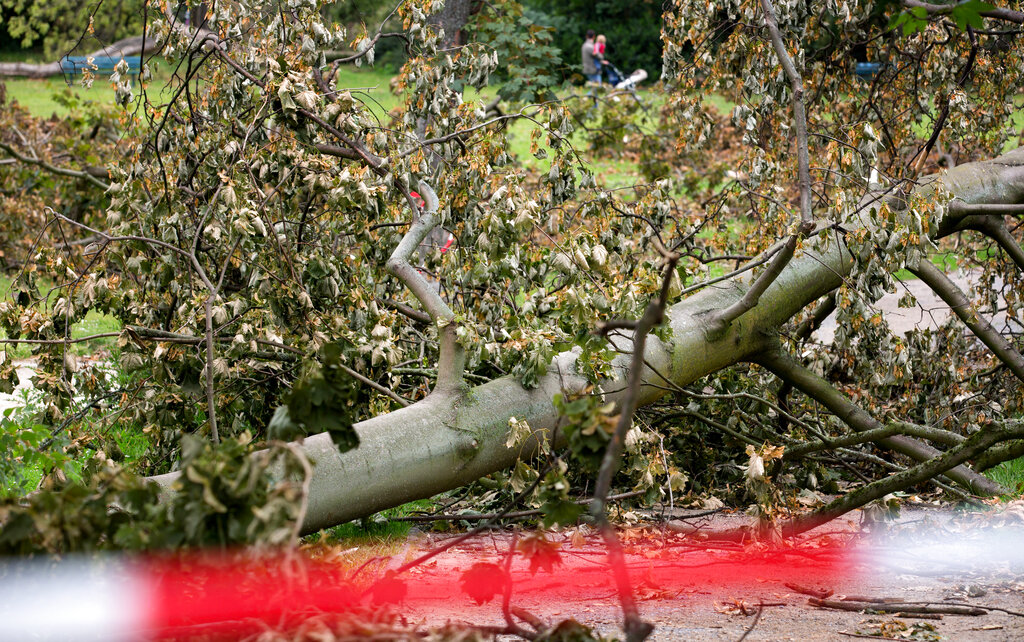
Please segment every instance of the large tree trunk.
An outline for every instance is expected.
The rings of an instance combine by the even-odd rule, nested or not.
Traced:
[[[548,438],[559,420],[551,399],[558,393],[580,393],[588,382],[574,371],[575,353],[558,355],[536,389],[527,390],[509,376],[465,391],[438,391],[410,407],[370,419],[355,426],[362,444],[355,450],[339,454],[326,433],[307,438],[302,447],[315,464],[303,532],[314,531],[448,490],[509,466],[534,452],[531,447],[515,450],[505,447],[511,417],[528,422],[540,438]],[[639,404],[649,404],[664,394],[666,386],[661,377],[680,387],[734,364],[750,360],[776,343],[780,326],[811,303],[838,287],[852,266],[852,258],[844,245],[834,242],[822,253],[807,251],[795,257],[762,296],[756,306],[735,320],[723,333],[710,331],[709,318],[740,299],[751,284],[751,273],[709,287],[673,306],[666,315],[673,331],[667,344],[652,336],[647,341],[645,356],[648,366]],[[989,162],[963,165],[919,189],[935,195],[940,184],[966,204],[1024,202],[1024,148]],[[621,400],[629,354],[628,340],[620,340],[623,354],[615,363],[620,378],[603,385],[611,400]],[[946,474],[977,490],[995,492],[1000,488],[962,465]],[[937,454],[932,447],[904,437],[888,446],[921,461]],[[168,487],[179,475],[172,473],[154,479]],[[947,219],[940,229],[956,228]]]
[[[429,23],[444,30],[443,47],[447,48],[464,45],[461,31],[468,21],[470,16],[473,12],[472,7],[474,0],[446,0],[442,10],[428,18]]]

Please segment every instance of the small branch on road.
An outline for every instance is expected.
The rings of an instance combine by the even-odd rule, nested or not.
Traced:
[[[978,616],[988,614],[986,610],[980,607],[939,604],[923,604],[876,602],[861,602],[821,599],[810,596],[808,603],[815,606],[837,610],[858,612],[867,611],[912,615],[935,614]]]
[[[765,606],[764,602],[760,602],[756,613],[754,619],[737,642],[744,642],[756,627],[760,620]]]

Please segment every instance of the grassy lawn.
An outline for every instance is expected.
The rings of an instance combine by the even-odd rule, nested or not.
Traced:
[[[1024,457],[1004,462],[993,468],[985,472],[985,475],[994,481],[1010,489],[1014,496],[1010,499],[1016,499],[1024,489]]]
[[[45,79],[12,78],[5,80],[9,96],[38,117],[67,116],[70,110],[57,96],[68,90],[82,101],[113,104],[115,92],[113,87],[104,76],[98,76],[90,87],[84,87],[78,77],[72,81],[59,76]],[[402,103],[402,97],[393,93],[389,87],[393,73],[387,68],[347,68],[340,69],[337,86],[349,89],[354,97],[363,103],[369,111],[386,124],[389,112]],[[628,186],[641,180],[634,163],[612,156],[589,158],[592,171],[611,187]],[[538,125],[524,119],[517,121],[509,127],[510,152],[528,168],[546,172],[551,161],[536,159],[529,151],[531,133]],[[157,66],[153,78],[145,84],[150,101],[158,105],[173,94],[167,84],[173,69],[164,61]],[[489,87],[479,92],[472,89],[467,90],[465,100],[491,101],[496,95],[496,87]],[[640,97],[655,110],[660,100],[652,91],[640,91]],[[587,148],[582,132],[576,132],[571,141],[582,149]],[[723,109],[731,106],[722,101]],[[573,89],[582,93],[582,88]]]
[[[121,324],[112,317],[92,310],[86,313],[85,318],[72,326],[71,331],[71,338],[76,339],[87,336],[113,332],[120,332]],[[105,337],[90,341],[72,344],[72,351],[77,355],[90,355],[101,349],[111,347],[116,343],[117,337]],[[9,347],[9,356],[15,359],[26,359],[32,356],[32,347],[28,344],[16,344]],[[12,275],[0,274],[0,299],[9,297],[12,283]],[[0,338],[6,338],[5,334],[0,330]]]
[[[435,508],[434,502],[428,499],[414,501],[379,513],[372,518],[350,522],[336,526],[311,537],[318,540],[322,537],[350,542],[356,540],[379,543],[395,540],[404,540],[410,530],[415,524],[411,522],[390,520],[397,517],[404,517],[416,513],[429,512]]]
[[[4,79],[9,97],[38,117],[47,118],[54,116],[63,117],[69,115],[70,110],[59,97],[62,93],[69,92],[78,97],[79,101],[113,105],[115,97],[115,90],[107,75],[97,74],[91,86],[87,87],[82,84],[81,76],[70,77],[56,76],[43,79],[15,78]],[[154,73],[154,78],[145,84],[151,102],[159,104],[164,98],[169,99],[172,93],[167,86],[167,81],[170,77],[170,71],[163,68]],[[140,91],[140,83],[135,81],[133,89],[136,93]]]
[[[69,83],[61,77],[51,77],[44,79],[13,78],[4,80],[7,87],[8,96],[31,113],[42,118],[48,118],[52,116],[62,117],[69,115],[69,108],[58,101],[57,96],[66,89],[77,95],[84,101],[114,103],[114,91],[110,84],[98,79],[91,88],[87,89],[76,83]]]

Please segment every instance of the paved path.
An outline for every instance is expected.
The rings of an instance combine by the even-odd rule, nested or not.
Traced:
[[[0,413],[9,408],[19,408],[24,406],[26,396],[32,389],[32,385],[31,380],[34,375],[35,362],[31,360],[25,360],[17,363],[17,373],[19,377],[19,384],[13,393],[0,393]]]
[[[872,308],[880,311],[895,335],[900,336],[916,328],[936,329],[946,322],[951,313],[950,308],[921,281],[913,278],[897,283],[897,293],[887,294],[874,304]],[[832,314],[813,335],[821,343],[832,343],[836,328],[835,314]],[[970,281],[969,275],[957,273],[949,276],[959,288],[969,295]],[[986,315],[991,324],[1001,331],[1007,327],[1007,317],[1003,311],[994,316]],[[899,308],[898,301],[908,292],[917,299],[917,305],[911,308]],[[1015,324],[1017,331],[1024,330],[1019,324]],[[998,281],[995,287],[1001,287],[1002,283]]]

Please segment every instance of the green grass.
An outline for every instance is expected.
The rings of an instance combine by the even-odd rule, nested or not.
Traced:
[[[125,462],[132,462],[141,458],[148,452],[150,445],[149,438],[135,426],[131,425],[118,424],[114,427],[109,435],[115,442],[123,455]]]
[[[121,331],[121,323],[114,318],[91,309],[86,314],[85,318],[72,326],[71,331],[71,339],[77,339],[87,336]],[[80,356],[92,354],[101,349],[113,347],[116,343],[118,337],[106,337],[89,341],[73,344],[71,348],[73,353]],[[31,357],[33,347],[29,344],[12,344],[9,350],[10,356],[16,359],[26,359]],[[9,296],[12,280],[10,275],[0,274],[0,298],[5,298]],[[4,332],[0,331],[0,338],[7,338]],[[48,289],[42,286],[43,292]]]
[[[370,518],[345,523],[323,531],[311,537],[316,541],[323,539],[351,541],[364,541],[378,542],[382,541],[404,539],[414,525],[412,522],[403,522],[391,521],[396,517],[403,517],[416,513],[430,510],[434,508],[433,500],[417,500],[398,507],[386,510]]]
[[[28,49],[14,49],[12,50],[0,50],[0,62],[18,62],[35,63],[44,62],[42,52],[38,50]]]
[[[86,315],[85,319],[76,324],[72,328],[71,338],[75,339],[87,336],[121,331],[122,327],[118,320],[108,315],[103,314],[91,309]],[[89,354],[100,348],[108,348],[116,345],[117,337],[105,337],[82,343],[74,344],[76,354]]]
[[[1020,494],[1024,489],[1024,457],[1002,462],[997,466],[983,473],[992,480],[1010,489],[1015,496]]]
[[[70,85],[61,78],[31,79],[21,78],[5,80],[9,97],[32,114],[39,117],[46,118],[53,116],[63,117],[69,115],[70,109],[58,101],[55,97],[67,87],[84,101],[114,103],[114,90],[106,83],[96,81],[90,90],[77,85]]]
[[[17,78],[5,79],[8,96],[35,116],[44,118],[69,116],[72,109],[58,97],[67,90],[82,102],[109,105],[115,104],[115,92],[113,84],[109,82],[109,75],[97,74],[89,87],[83,86],[81,76],[71,77],[56,76],[43,79]],[[166,84],[170,76],[170,72],[165,63],[145,85],[150,101],[156,105],[170,99],[174,91]],[[133,91],[137,98],[141,90],[140,82],[134,82]]]
[[[80,78],[69,84],[62,76],[43,79],[11,78],[6,80],[8,96],[34,115],[45,118],[67,116],[71,110],[57,96],[68,90],[82,101],[113,105],[115,92],[105,76],[99,75],[89,89],[81,85]],[[338,71],[337,87],[349,89],[355,99],[364,104],[369,111],[385,125],[389,118],[388,113],[403,103],[403,97],[392,92],[390,86],[393,73],[389,68],[359,68],[345,67]],[[610,187],[618,187],[634,184],[641,178],[634,163],[610,154],[588,158],[590,168]],[[531,132],[538,126],[527,120],[518,120],[508,128],[511,154],[528,168],[546,172],[550,164],[550,160],[539,160],[529,153]],[[167,62],[155,64],[154,78],[145,84],[151,103],[158,104],[172,97],[167,84],[173,69]],[[468,89],[464,97],[468,101],[479,100],[489,103],[496,95],[497,87],[488,87],[480,91]],[[658,98],[650,91],[640,91],[641,98],[656,109]],[[582,150],[586,147],[581,133],[573,136],[572,142]],[[27,57],[5,52],[7,58],[23,60]],[[134,91],[139,92],[138,83]]]

